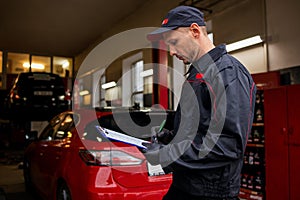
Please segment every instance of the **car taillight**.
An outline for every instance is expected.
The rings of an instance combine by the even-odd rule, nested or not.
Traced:
[[[81,150],[80,149],[79,154],[82,159],[87,165],[108,166],[124,166],[137,165],[142,164],[143,160],[121,151],[115,150],[110,151],[106,150]]]
[[[20,95],[19,97],[17,90],[13,90],[13,92],[11,92],[10,97],[14,99],[20,99]]]
[[[71,93],[69,89],[68,88],[65,92],[65,96],[64,100],[71,101]]]

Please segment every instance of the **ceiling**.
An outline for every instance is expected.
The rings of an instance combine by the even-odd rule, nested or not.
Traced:
[[[136,0],[109,1],[101,0],[54,0],[48,1],[28,0],[24,1],[20,0],[0,0],[0,50],[15,52],[21,52],[45,55],[68,56],[76,56],[96,41],[104,32],[115,24],[133,13],[148,1]],[[178,2],[182,4],[195,6],[203,10],[208,17],[223,10],[239,0],[184,0]]]
[[[0,9],[0,50],[3,50],[41,54],[68,56],[74,56],[78,54],[99,38],[104,31],[123,18],[129,15],[141,6],[146,1],[136,0],[117,1],[117,7],[115,1],[97,0],[52,0],[48,1],[28,0],[24,1],[20,0],[1,0]]]

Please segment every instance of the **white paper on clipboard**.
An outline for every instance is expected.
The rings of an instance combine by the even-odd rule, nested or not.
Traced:
[[[126,135],[122,133],[118,132],[108,129],[102,127],[97,125],[96,128],[99,133],[108,138],[114,140],[122,142],[136,146],[140,148],[147,149],[145,148],[148,148],[141,143],[151,143],[148,141],[133,137],[133,136]]]

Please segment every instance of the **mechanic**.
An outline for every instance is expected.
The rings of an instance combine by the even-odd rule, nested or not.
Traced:
[[[163,200],[234,200],[238,199],[240,188],[240,176],[243,163],[243,158],[248,136],[251,130],[255,102],[256,86],[248,70],[236,59],[228,54],[224,45],[215,46],[208,36],[204,19],[203,13],[196,8],[188,6],[178,6],[168,12],[162,23],[161,27],[146,36],[151,41],[163,40],[169,48],[170,56],[175,56],[186,64],[190,64],[186,80],[182,87],[182,91],[174,121],[174,130],[168,130],[161,127],[152,127],[153,137],[151,144],[145,144],[148,148],[142,151],[148,161],[154,165],[161,164],[166,173],[172,172],[173,180],[171,185]]]

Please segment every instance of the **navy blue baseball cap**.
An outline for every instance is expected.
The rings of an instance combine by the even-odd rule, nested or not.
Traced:
[[[180,27],[189,27],[192,23],[196,23],[200,26],[205,26],[204,16],[202,12],[198,9],[194,7],[188,6],[179,6],[169,11],[165,18],[164,18],[162,22],[161,27],[152,32],[147,35],[147,39],[151,41],[159,40],[162,39],[162,33],[164,33],[171,30],[174,30]]]

